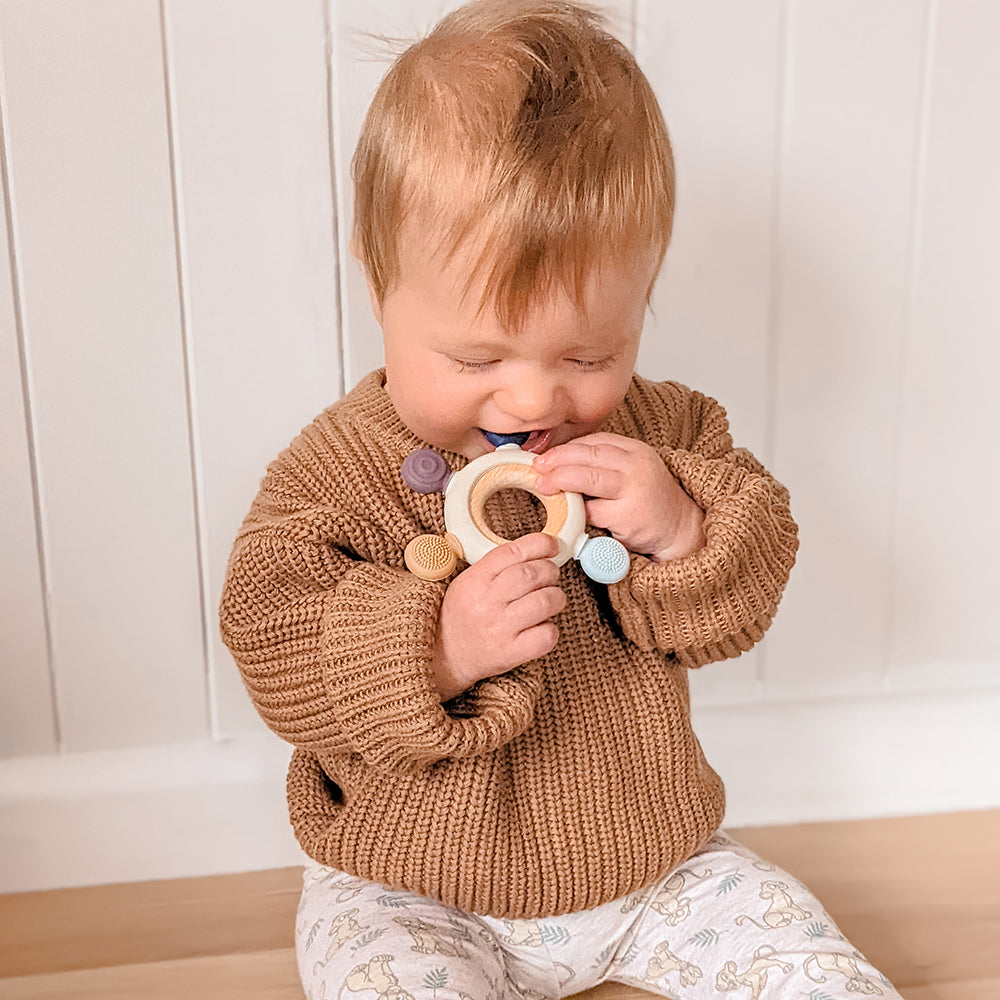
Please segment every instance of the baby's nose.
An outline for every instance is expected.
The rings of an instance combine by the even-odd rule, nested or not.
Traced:
[[[553,415],[558,403],[559,389],[553,380],[544,377],[532,376],[515,379],[506,389],[500,401],[503,408],[523,425],[529,426],[535,429],[549,426],[548,421]]]

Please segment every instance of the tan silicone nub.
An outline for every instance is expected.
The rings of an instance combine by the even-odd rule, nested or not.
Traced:
[[[440,581],[451,575],[457,565],[457,556],[445,537],[426,533],[416,537],[409,542],[404,552],[404,560],[409,571],[419,578],[430,581]]]

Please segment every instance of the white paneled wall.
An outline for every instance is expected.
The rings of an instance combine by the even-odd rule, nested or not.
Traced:
[[[1000,292],[996,233],[1000,232],[1000,200],[994,164],[1000,163],[1000,69],[993,42],[1000,37],[1000,5],[961,0],[936,5],[932,22],[933,40],[924,95],[919,184],[913,219],[912,293],[906,303],[906,336],[901,357],[891,578],[892,620],[888,676],[894,686],[994,683],[1000,654],[1000,532],[995,519],[1000,507],[1000,408],[997,387],[1000,365]],[[957,677],[951,665],[962,664]]]
[[[902,0],[874,4],[855,1],[798,5],[786,57],[786,84],[781,146],[777,266],[781,279],[776,310],[774,460],[788,470],[787,480],[802,506],[802,556],[788,606],[810,603],[809,621],[816,638],[808,671],[802,671],[802,644],[779,641],[770,652],[766,678],[769,689],[809,695],[820,678],[823,689],[860,697],[877,691],[886,662],[890,607],[889,568],[900,394],[899,363],[906,334],[904,322],[909,291],[912,230],[926,14],[925,4]]]
[[[0,748],[4,755],[53,753],[56,748],[55,711],[47,651],[45,599],[33,491],[32,445],[26,414],[20,361],[14,255],[9,240],[8,212],[4,203],[0,249],[4,251],[0,283],[0,442],[2,453],[0,476],[0,594],[3,619],[0,623],[0,640],[3,658],[0,667]]]
[[[287,749],[262,731],[215,630],[215,609],[230,542],[267,463],[303,424],[382,359],[363,281],[348,253],[350,153],[389,46],[372,35],[412,38],[449,6],[429,0],[0,0],[0,126],[3,135],[0,274],[0,890],[222,871],[295,861],[280,789]],[[690,382],[727,404],[737,440],[755,450],[791,488],[802,531],[801,557],[776,624],[759,651],[695,675],[696,714],[708,755],[728,780],[731,822],[746,823],[1000,805],[995,765],[982,778],[975,763],[1000,757],[1000,526],[998,266],[1000,127],[1000,8],[973,0],[665,0],[621,0],[611,5],[615,29],[636,51],[663,103],[678,162],[678,208],[674,243],[653,302],[640,362],[644,374]]]
[[[703,4],[673,3],[662,13],[650,2],[638,33],[636,50],[659,96],[670,131],[677,169],[677,210],[673,243],[653,300],[653,314],[645,332],[639,370],[647,375],[681,381],[719,398],[728,409],[740,443],[766,459],[772,387],[771,364],[776,140],[781,63],[781,6],[777,0],[735,7],[725,0]],[[693,679],[701,699],[712,703],[747,702],[758,698],[763,650],[757,649],[738,661],[720,663]]]
[[[191,471],[189,416],[175,253],[174,220],[160,25],[156,4],[103,1],[80,4],[41,1],[3,6],[5,177],[9,195],[28,405],[35,475],[33,483],[42,542],[55,707],[60,748],[82,750],[196,739],[207,736],[198,548]],[[16,692],[4,711],[20,714]],[[52,708],[34,705],[48,725]]]
[[[260,725],[216,630],[214,612],[235,530],[265,466],[298,429],[342,392],[338,281],[337,222],[333,207],[336,181],[332,164],[326,16],[322,3],[247,3],[243,0],[174,0],[164,5],[165,49],[169,71],[180,260],[192,402],[193,453],[201,518],[207,630],[210,638],[207,692],[215,737]]]

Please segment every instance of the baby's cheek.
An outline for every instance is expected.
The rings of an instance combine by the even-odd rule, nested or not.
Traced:
[[[608,392],[593,400],[587,408],[585,419],[589,422],[597,424],[602,422],[616,410],[625,396],[616,392]]]

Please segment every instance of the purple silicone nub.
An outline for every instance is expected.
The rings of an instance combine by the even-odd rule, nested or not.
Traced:
[[[451,472],[444,458],[430,449],[420,449],[409,454],[403,462],[401,472],[404,482],[414,491],[422,493],[432,493],[444,490]]]
[[[507,434],[503,434],[482,430],[483,435],[495,449],[507,444],[515,444],[521,447],[530,436],[530,432],[526,432]]]

